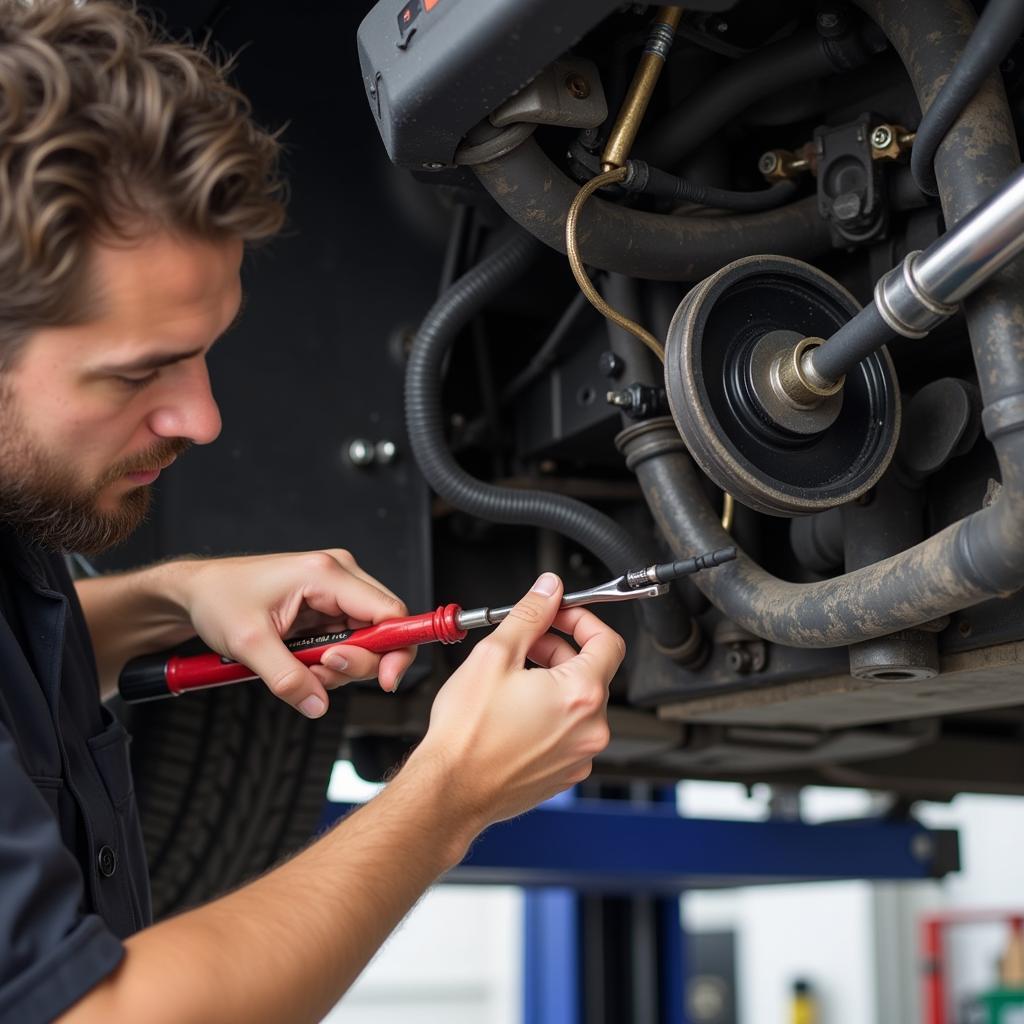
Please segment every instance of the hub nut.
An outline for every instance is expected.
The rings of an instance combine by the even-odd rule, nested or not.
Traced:
[[[769,419],[781,428],[794,434],[807,436],[821,433],[835,422],[842,409],[842,381],[831,388],[818,388],[812,381],[807,381],[802,361],[807,352],[820,343],[820,339],[803,338],[795,331],[777,330],[766,334],[755,346],[750,359],[750,383],[753,394]]]

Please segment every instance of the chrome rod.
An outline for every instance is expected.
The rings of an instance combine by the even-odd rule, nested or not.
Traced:
[[[1020,168],[988,201],[973,211],[923,252],[914,265],[916,281],[923,292],[942,303],[956,304],[975,290],[1024,249],[1024,168]]]
[[[894,335],[920,339],[957,311],[958,304],[1024,250],[1024,166],[1012,175],[993,195],[923,251],[909,253],[903,261],[878,280],[872,302],[822,344],[804,354],[805,370],[814,378],[835,382]]]
[[[641,587],[632,588],[627,585],[626,576],[621,576],[595,587],[565,595],[562,600],[560,610],[591,604],[657,597],[667,593],[668,584],[657,584]],[[494,608],[480,608],[461,611],[456,616],[456,622],[459,628],[468,630],[496,624],[508,617],[515,605],[507,605]]]

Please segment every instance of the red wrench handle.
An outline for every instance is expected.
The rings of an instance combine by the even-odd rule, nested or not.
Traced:
[[[119,679],[119,692],[126,702],[146,701],[257,678],[253,671],[240,662],[210,652],[191,656],[160,654],[135,659],[126,666]],[[392,619],[358,630],[324,634],[287,641],[286,645],[298,660],[307,665],[318,664],[325,649],[340,644],[349,644],[378,653],[434,642],[452,644],[465,638],[466,630],[459,628],[457,617],[462,608],[458,604],[440,605],[435,611],[413,616]]]

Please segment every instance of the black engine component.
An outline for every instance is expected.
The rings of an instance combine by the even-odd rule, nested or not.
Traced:
[[[819,127],[815,132],[814,141],[818,159],[817,175],[819,213],[829,223],[836,246],[866,244],[884,236],[888,222],[887,196],[879,161],[873,158],[872,125],[878,120],[865,113],[854,121],[837,127]]]
[[[894,370],[884,349],[859,365],[846,382],[838,403],[806,433],[780,422],[759,395],[770,370],[771,349],[765,356],[762,343],[785,331],[779,349],[798,337],[826,337],[857,311],[854,299],[823,273],[800,262],[779,257],[749,257],[730,264],[691,291],[680,306],[668,331],[665,376],[671,410],[683,437],[702,469],[723,489],[752,508],[775,515],[796,515],[822,511],[855,499],[875,484],[891,461],[898,435],[900,408]]]
[[[609,391],[607,397],[608,402],[621,410],[624,415],[634,420],[641,420],[666,415],[669,411],[666,389],[636,382],[618,391]]]
[[[456,148],[470,130],[620,5],[620,0],[560,0],[555,17],[547,0],[519,0],[515,4],[494,0],[399,0],[375,4],[360,26],[358,34],[359,54],[365,92],[390,158],[399,166],[435,170],[454,164]],[[729,8],[735,0],[701,0],[691,7],[713,11]]]

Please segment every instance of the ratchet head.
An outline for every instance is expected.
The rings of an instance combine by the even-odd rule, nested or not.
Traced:
[[[690,558],[668,563],[655,564],[644,568],[630,571],[623,577],[629,589],[639,589],[655,583],[664,584],[681,577],[693,574],[702,570],[712,568],[735,559],[737,552],[735,547],[732,546]]]

